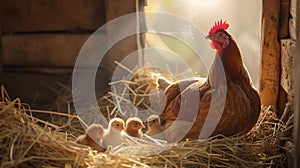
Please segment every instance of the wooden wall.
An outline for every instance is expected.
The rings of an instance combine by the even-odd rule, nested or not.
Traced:
[[[295,114],[295,119],[292,123],[294,127],[294,136],[290,132],[288,136],[292,137],[295,136],[295,141],[291,142],[291,144],[296,144],[298,149],[288,151],[284,151],[287,155],[287,167],[299,167],[299,131],[300,131],[299,122],[299,72],[299,53],[297,54],[296,45],[297,47],[296,38],[296,27],[297,15],[296,16],[297,9],[296,4],[297,0],[263,0],[263,37],[261,70],[260,93],[262,101],[262,105],[266,106],[271,105],[274,107],[279,118],[284,122],[288,123],[287,119]],[[289,140],[284,145],[288,147]],[[298,156],[295,157],[295,153],[298,153]]]
[[[295,105],[295,111],[294,116],[295,114],[294,127],[294,139],[296,148],[295,149],[296,153],[294,157],[295,157],[293,167],[300,167],[300,65],[299,67],[300,61],[300,45],[299,40],[296,40],[298,35],[299,37],[300,33],[300,28],[299,30],[300,24],[300,5],[299,1],[295,0],[291,0],[291,6],[290,10],[291,12],[291,16],[290,23],[293,22],[290,26],[289,28],[291,33],[291,38],[295,40],[298,42],[295,44],[294,71],[294,78],[295,80],[294,91],[295,101],[294,99]],[[298,27],[298,29],[295,28]]]
[[[56,90],[62,89],[60,84],[67,85],[70,80],[75,62],[78,54],[82,46],[92,33],[107,22],[122,15],[136,11],[136,0],[121,1],[117,0],[78,0],[74,1],[70,0],[25,0],[21,2],[17,0],[5,1],[7,0],[0,0],[1,6],[1,31],[2,49],[0,59],[0,70],[3,74],[0,73],[0,81],[10,93],[12,97],[20,97],[22,101],[28,103],[34,108],[47,108],[56,99],[57,93],[52,89]],[[122,45],[123,51],[115,49],[114,54],[106,57],[106,61],[109,67],[113,63],[112,58],[120,58],[125,57],[120,52],[130,53],[131,51],[136,49],[136,38],[126,42],[127,47]],[[107,82],[110,71],[107,75],[102,75],[103,79],[99,79],[102,88]],[[107,32],[103,32],[103,38],[107,37],[106,33],[113,32],[110,27]]]
[[[296,17],[294,13],[295,8],[293,4],[294,4],[295,0],[263,0],[263,21],[262,19],[263,26],[263,35],[262,39],[263,43],[262,48],[262,53],[260,91],[263,106],[264,105],[270,105],[274,106],[278,114],[280,117],[283,113],[286,103],[291,102],[293,98],[293,91],[292,87],[294,86],[293,79],[293,61],[295,46],[295,27],[290,22],[295,22],[292,16]]]

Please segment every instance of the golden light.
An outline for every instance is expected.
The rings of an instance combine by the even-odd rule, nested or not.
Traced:
[[[204,9],[210,9],[216,6],[217,6],[217,5],[219,1],[220,0],[187,0],[188,3],[191,8]]]

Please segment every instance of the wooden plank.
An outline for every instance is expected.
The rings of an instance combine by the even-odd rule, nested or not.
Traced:
[[[111,75],[116,67],[115,61],[121,62],[121,61],[131,53],[139,49],[138,42],[138,35],[132,35],[116,42],[113,47],[109,50],[107,59],[105,59],[106,64],[109,68]],[[106,0],[105,3],[106,14],[105,14],[107,22],[111,21],[127,14],[135,13],[136,12],[138,7],[137,5],[137,1],[135,0],[121,0],[123,1],[117,0]],[[115,24],[107,25],[107,29],[106,34],[107,32],[108,41],[113,42],[114,38],[113,40],[114,35],[123,29],[128,30],[129,28],[131,32],[137,32],[138,30],[137,22],[136,20],[129,24],[125,19],[123,22],[118,22],[118,24]],[[136,56],[131,59],[130,65],[131,64],[133,68],[136,65],[138,65],[138,59]]]
[[[277,103],[280,79],[280,47],[278,37],[278,25],[279,21],[280,1],[276,0],[263,0],[263,18],[264,22],[263,39],[262,55],[261,70],[260,93],[261,97],[262,105],[272,105],[277,108]]]
[[[295,74],[295,78],[296,82],[295,87],[295,108],[294,113],[295,117],[294,122],[294,140],[296,148],[295,147],[296,155],[294,159],[294,167],[300,167],[300,65],[300,45],[299,40],[296,44],[296,48],[295,63],[295,71],[294,69]],[[298,36],[300,33],[300,28],[299,30],[300,24],[300,4],[298,0],[298,3],[295,3],[297,8],[295,9],[299,9],[296,12],[298,18],[294,18],[296,19],[297,26],[295,27],[298,27],[297,32]]]
[[[285,40],[281,40],[281,85],[288,95],[293,96],[294,96],[294,88],[295,84],[294,73],[295,63],[294,65],[295,59],[295,55],[296,43],[294,40],[288,39],[283,39]]]
[[[75,2],[71,0],[42,0],[44,1],[36,0],[24,0],[21,2],[18,0],[1,0],[1,9],[2,25],[3,32],[25,32],[48,31],[58,31],[74,29],[78,28],[90,30],[94,30],[98,28],[105,23],[104,8],[104,0],[78,0]]]
[[[285,108],[286,104],[288,101],[287,94],[284,89],[280,86],[279,88],[278,101],[278,107],[277,116],[280,118],[284,113]]]
[[[44,108],[49,105],[53,103],[56,99],[57,93],[48,88],[48,86],[54,87],[54,88],[58,86],[57,82],[60,82],[66,85],[70,79],[71,74],[66,75],[48,75],[37,73],[5,73],[4,76],[5,79],[4,84],[5,87],[8,91],[12,99],[17,98],[21,98],[22,102],[27,103],[33,107],[31,108]]]
[[[290,4],[290,14],[291,18],[289,20],[289,32],[291,39],[296,40],[296,27],[297,13],[296,15],[297,9],[296,11],[297,7],[296,8],[297,4],[297,0],[289,0],[291,1]]]
[[[3,59],[2,52],[2,39],[1,26],[0,29],[0,85],[4,84],[3,83],[3,79],[4,81],[3,76],[3,61],[2,57]]]
[[[290,14],[292,18],[296,19],[297,13],[297,1],[299,0],[290,0]]]
[[[290,0],[281,0],[280,9],[280,20],[279,33],[279,37],[280,39],[285,38],[287,38],[289,35],[289,21],[290,5]]]
[[[291,38],[291,39],[296,40],[297,39],[296,32],[297,31],[296,28],[296,20],[294,18],[290,18],[289,21],[289,34]]]
[[[73,68],[66,68],[62,69],[60,68],[52,69],[32,67],[34,68],[30,70],[30,67],[21,68],[13,70],[11,66],[9,69],[5,68],[4,79],[4,84],[5,88],[9,91],[11,98],[21,98],[22,102],[25,102],[29,104],[34,108],[42,108],[44,109],[55,108],[48,105],[52,105],[57,99],[58,93],[51,89],[54,88],[58,91],[64,89],[59,83],[64,85],[71,90],[72,88],[69,82],[71,82]],[[104,81],[108,79],[105,73],[98,72],[96,75],[95,85],[95,89],[96,95],[103,94],[104,90],[100,90],[106,87],[108,82],[109,81]],[[79,69],[76,71],[86,75],[92,75],[91,69]],[[66,95],[59,95],[69,98],[70,103],[72,101],[71,92],[66,91]],[[89,81],[83,81],[84,83]]]
[[[121,0],[123,1],[117,0],[107,0],[105,1],[106,17],[106,21],[108,22],[118,18],[127,14],[134,13],[137,11],[136,6],[136,0],[126,0],[128,1]],[[110,49],[109,54],[110,59],[109,62],[114,62],[110,60],[115,60],[119,61],[119,62],[129,54],[138,49],[137,42],[137,37],[138,36],[134,35],[119,41]],[[120,24],[116,25],[107,25],[107,36],[109,41],[113,41],[112,37],[118,32],[120,31],[120,28],[128,29],[134,28],[133,32],[137,32],[137,27],[135,26],[128,26],[128,22],[117,22]],[[138,23],[135,21],[132,25],[136,25]],[[114,65],[109,64],[113,67],[116,65]]]
[[[90,36],[90,34],[26,34],[22,35],[4,35],[2,40],[3,44],[3,62],[5,65],[30,66],[35,66],[58,67],[73,67],[80,50],[85,42]],[[99,34],[99,36],[103,36],[104,39],[106,34]],[[88,56],[85,60],[89,60]]]

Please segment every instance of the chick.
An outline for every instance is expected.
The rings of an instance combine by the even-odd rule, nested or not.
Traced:
[[[125,132],[130,136],[135,137],[142,137],[143,135],[143,133],[141,129],[145,127],[141,119],[137,118],[138,117],[135,117],[127,119],[126,124]]]
[[[161,133],[163,130],[160,119],[161,118],[157,115],[150,115],[147,120],[147,123],[148,129],[145,133],[145,134],[156,138],[160,138],[162,137],[158,137],[159,133]]]
[[[75,141],[76,143],[84,145],[89,146],[93,149],[99,151],[104,151],[104,150],[100,143],[102,138],[103,138],[104,130],[103,126],[99,124],[93,124],[89,126],[86,131],[85,134],[79,136]]]
[[[109,146],[115,147],[115,146],[119,145],[123,142],[122,140],[121,133],[125,128],[125,122],[120,118],[112,118],[114,119],[110,120],[108,127],[105,131],[102,141],[103,147],[107,148]]]

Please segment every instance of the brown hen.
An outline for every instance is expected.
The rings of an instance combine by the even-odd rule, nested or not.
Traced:
[[[162,77],[157,80],[158,87],[164,90],[166,102],[164,110],[162,114],[165,125],[165,131],[167,140],[173,142],[186,139],[203,139],[220,134],[227,136],[239,134],[245,134],[251,130],[258,118],[261,108],[260,98],[258,93],[253,85],[246,68],[243,62],[241,54],[236,42],[226,30],[230,26],[221,20],[214,25],[206,38],[211,41],[211,45],[216,51],[213,63],[211,67],[207,78],[201,78],[185,79],[171,84]]]

